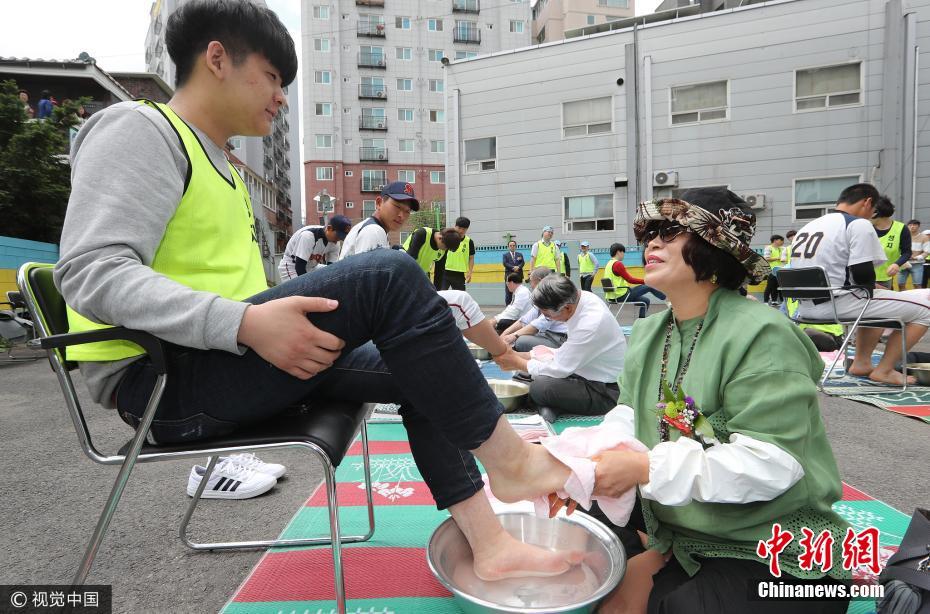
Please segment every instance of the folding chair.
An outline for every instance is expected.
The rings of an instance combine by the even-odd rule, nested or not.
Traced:
[[[39,354],[24,356],[14,356],[14,349],[19,344],[25,344],[34,337],[34,327],[20,292],[7,291],[7,301],[0,301],[0,306],[8,305],[9,309],[4,308],[0,309],[0,346],[6,345],[7,349],[6,355],[0,359],[0,364],[33,361],[40,357]]]
[[[342,544],[366,541],[374,534],[374,515],[366,421],[368,405],[359,403],[329,402],[299,415],[290,414],[239,430],[226,436],[180,444],[153,445],[145,441],[167,381],[167,359],[165,343],[150,334],[118,327],[69,334],[65,305],[52,280],[53,265],[28,263],[19,268],[17,283],[34,318],[38,336],[31,345],[47,350],[49,361],[58,378],[71,419],[83,451],[92,461],[105,465],[120,465],[120,469],[80,565],[73,579],[73,585],[82,585],[85,580],[135,464],[210,455],[205,474],[181,522],[178,535],[186,545],[196,550],[226,550],[319,545],[328,544],[332,549],[337,610],[345,613],[345,593],[341,552]],[[300,448],[317,457],[323,465],[329,515],[330,535],[326,537],[207,543],[196,543],[187,538],[187,527],[220,455],[253,450],[271,450],[280,448]],[[95,447],[70,375],[77,363],[66,360],[65,347],[112,339],[132,341],[145,349],[158,375],[156,383],[134,437],[115,454],[103,454]],[[363,535],[341,536],[339,526],[335,471],[358,434],[360,434],[368,512],[368,531]]]
[[[834,319],[816,319],[800,317],[800,307],[793,318],[797,324],[841,324],[846,330],[843,341],[831,365],[825,372],[818,385],[819,389],[826,394],[832,396],[825,386],[840,359],[845,357],[846,349],[855,332],[859,327],[901,330],[901,337],[904,383],[900,388],[903,393],[907,388],[906,340],[904,333],[905,323],[899,319],[866,318],[864,314],[872,299],[871,289],[860,287],[845,287],[831,286],[823,266],[799,268],[781,268],[776,273],[780,292],[784,298],[802,301],[808,300],[818,304],[830,302]],[[834,292],[844,290],[865,295],[863,307],[855,318],[840,318],[837,313]],[[856,394],[879,394],[888,392],[888,386],[878,385],[872,388],[856,388]]]
[[[619,305],[614,315],[618,322],[620,321],[620,314],[624,307],[628,304],[646,309],[648,306],[645,302],[639,301],[630,301],[631,292],[628,289],[622,300],[617,298],[607,299],[606,296],[609,293],[615,293],[617,290],[610,279],[602,276],[601,281],[602,288],[605,293],[605,300],[609,305]],[[636,317],[639,317],[639,311],[637,310]]]

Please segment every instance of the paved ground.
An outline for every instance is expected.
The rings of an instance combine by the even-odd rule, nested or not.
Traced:
[[[81,555],[118,469],[96,465],[83,456],[66,413],[55,377],[43,359],[34,363],[0,366],[0,493],[0,548],[7,563],[0,568],[0,583],[68,583]],[[137,466],[89,579],[93,582],[114,585],[114,612],[218,612],[257,560],[260,553],[194,553],[177,540],[177,526],[189,500],[184,491],[191,462],[179,461]],[[923,471],[930,425],[856,402],[823,397],[821,406],[832,445],[844,480],[909,514],[915,506],[930,504],[930,482]],[[273,460],[289,466],[289,476],[268,495],[245,502],[203,501],[193,522],[194,538],[209,539],[275,537],[322,477],[317,466],[296,451],[276,453]],[[130,436],[126,427],[110,413],[93,405],[87,413],[92,432],[99,433],[102,448],[123,443]],[[77,381],[82,400],[86,400],[82,383]],[[930,350],[926,341],[920,349]]]

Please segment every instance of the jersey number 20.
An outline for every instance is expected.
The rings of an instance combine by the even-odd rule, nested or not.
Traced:
[[[823,238],[823,232],[817,232],[812,234],[802,233],[798,235],[793,243],[791,254],[792,258],[799,258],[803,256],[805,258],[813,258]]]

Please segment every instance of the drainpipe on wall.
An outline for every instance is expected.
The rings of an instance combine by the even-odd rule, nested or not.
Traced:
[[[912,129],[912,166],[911,189],[911,219],[916,219],[917,201],[917,165],[918,143],[918,129],[917,125],[919,102],[919,45],[913,46],[913,62],[914,66],[913,75],[913,92],[914,96],[913,100]],[[907,17],[913,17],[912,13]]]
[[[639,58],[639,49],[637,24],[634,20],[633,27],[634,84],[633,100],[634,100],[635,157],[635,166],[634,173],[636,178],[635,187],[635,198],[631,208],[634,212],[642,198],[641,183],[642,183],[641,164],[640,141],[640,123],[639,100],[640,81]]]
[[[462,173],[461,154],[460,129],[461,122],[460,113],[461,109],[460,100],[460,90],[457,88],[452,91],[452,104],[455,110],[455,120],[452,125],[452,134],[451,143],[454,148],[454,154],[450,155],[448,153],[450,163],[453,163],[455,168],[454,172],[455,182],[453,189],[454,195],[453,201],[455,204],[453,213],[452,207],[447,206],[446,219],[448,225],[449,220],[453,220],[462,215],[461,188],[461,179]],[[447,177],[451,175],[447,166]],[[449,191],[447,183],[447,196]]]
[[[643,200],[651,200],[653,197],[653,173],[652,106],[651,77],[651,56],[645,56],[643,59],[643,76],[644,120],[644,156],[645,176],[643,186]]]

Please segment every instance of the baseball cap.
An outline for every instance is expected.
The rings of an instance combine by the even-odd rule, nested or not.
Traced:
[[[409,205],[412,211],[419,211],[419,203],[417,199],[412,184],[401,181],[395,181],[385,186],[381,192],[381,198],[389,197],[399,202],[403,202]]]
[[[334,215],[329,221],[328,225],[330,225],[337,234],[339,240],[344,240],[351,228],[351,221],[345,215]]]
[[[547,225],[543,227],[542,232],[553,232],[553,227],[549,225]]]
[[[589,247],[590,247],[590,245],[589,241],[582,241],[580,245],[582,246]]]

